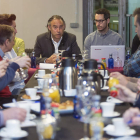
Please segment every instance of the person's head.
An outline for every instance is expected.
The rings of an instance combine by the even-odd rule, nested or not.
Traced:
[[[62,36],[64,32],[66,25],[64,20],[61,16],[57,15],[53,15],[48,21],[47,26],[48,30],[50,31],[53,38],[56,42],[58,42]]]
[[[0,46],[2,50],[4,53],[10,51],[11,51],[12,47],[13,49],[14,43],[15,35],[13,27],[6,25],[0,25]]]
[[[133,11],[134,21],[135,31],[137,34],[140,40],[140,8],[136,8],[134,12]]]
[[[15,19],[16,21],[16,15],[12,14],[0,14],[0,24],[8,25],[13,27],[15,31],[14,30],[15,34],[17,33],[16,24]]]
[[[99,32],[104,33],[106,33],[108,31],[108,27],[110,20],[110,13],[107,9],[103,8],[104,9],[98,9],[95,14],[95,21],[94,19],[97,28]]]

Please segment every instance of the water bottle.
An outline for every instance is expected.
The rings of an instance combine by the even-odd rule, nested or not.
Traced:
[[[114,59],[112,58],[112,54],[109,54],[108,64],[108,68],[111,69],[115,68],[114,67]]]
[[[31,68],[36,68],[36,61],[35,52],[33,50],[31,60]]]
[[[77,68],[77,65],[76,54],[72,54],[72,58],[74,61],[75,68]]]
[[[74,101],[74,106],[73,117],[77,119],[81,118],[80,117],[80,116],[77,112],[76,108],[78,95],[82,89],[82,86],[78,85],[76,87],[77,93],[74,98],[73,103]]]
[[[127,60],[131,57],[130,52],[130,50],[127,50],[126,60]]]

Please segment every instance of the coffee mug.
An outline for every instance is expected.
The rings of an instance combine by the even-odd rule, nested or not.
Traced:
[[[20,125],[20,121],[19,120],[11,119],[9,120],[7,120],[6,123],[6,133],[10,136],[11,136],[15,135],[21,131]]]
[[[18,108],[22,108],[26,110],[26,116],[25,120],[29,120],[30,114],[30,104],[28,103],[21,103],[17,105],[20,107]]]
[[[43,89],[44,83],[44,79],[37,79],[38,83],[38,86],[42,89]]]
[[[105,77],[104,74],[104,70],[99,70],[100,74],[105,78],[106,78],[110,77],[108,75],[108,70],[105,70]]]
[[[38,70],[38,76],[39,78],[43,78],[44,75],[45,77],[45,70]]]
[[[100,105],[102,109],[102,115],[103,117],[107,117],[112,116],[114,112],[115,105],[116,104],[107,102],[104,102],[100,103]]]
[[[129,128],[124,121],[124,119],[122,118],[115,118],[113,119],[112,120],[112,121],[114,125],[115,129],[115,133],[119,135],[125,135],[129,129]]]
[[[103,87],[105,87],[107,82],[107,80],[104,80],[104,86]],[[101,79],[100,82],[101,85],[99,86],[102,87],[102,81]]]
[[[34,99],[36,97],[37,89],[33,88],[25,88],[25,91],[27,95],[31,97],[31,99]]]

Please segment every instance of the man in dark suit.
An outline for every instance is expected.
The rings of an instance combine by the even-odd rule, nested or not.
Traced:
[[[56,52],[57,54],[59,50],[65,50],[65,53],[64,51],[63,56],[68,57],[72,57],[72,54],[77,54],[75,55],[80,57],[78,58],[82,58],[78,55],[81,54],[80,49],[76,41],[76,36],[70,33],[68,33],[64,31],[66,26],[65,22],[61,16],[57,15],[53,15],[48,21],[47,28],[48,28],[48,32],[42,34],[38,36],[37,35],[36,43],[34,48],[35,52],[35,55],[37,59],[37,63],[56,63],[56,57],[57,59]],[[40,57],[41,54],[42,56],[42,58],[38,58]]]

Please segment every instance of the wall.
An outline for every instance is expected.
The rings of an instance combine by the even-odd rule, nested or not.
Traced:
[[[140,0],[128,0],[128,14],[133,14],[133,12],[136,8],[140,7]],[[132,24],[132,40],[136,34],[135,31],[134,22],[134,18],[131,19],[133,19]],[[130,44],[130,46],[131,46],[131,45]]]
[[[77,0],[78,1],[78,12],[77,19],[79,24],[79,28],[70,28],[70,23],[71,23],[75,22],[76,18],[75,12],[76,12],[75,8],[76,8],[75,0],[0,0],[0,14],[7,13],[12,14],[10,13],[14,13],[17,17],[16,23],[18,32],[16,36],[22,38],[25,42],[25,47],[28,48],[33,48],[34,46],[37,35],[38,35],[47,31],[46,27],[45,27],[49,18],[53,15],[56,14],[61,15],[64,19],[66,23],[66,31],[71,33],[75,34],[77,38],[77,42],[80,48],[84,47],[83,46],[83,27],[82,20],[83,22],[82,7],[82,0]]]

